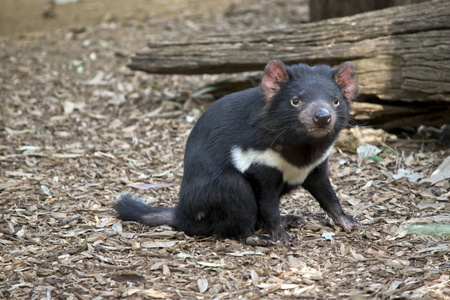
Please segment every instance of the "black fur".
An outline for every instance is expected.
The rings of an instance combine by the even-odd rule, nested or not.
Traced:
[[[166,224],[171,226],[175,226],[173,218],[173,212],[175,208],[155,207],[144,204],[140,198],[134,198],[134,200],[130,194],[122,194],[119,198],[114,207],[118,214],[118,218],[125,221],[135,221],[151,226],[157,226],[162,224]]]
[[[344,214],[328,178],[328,161],[325,155],[335,142],[339,133],[347,124],[351,99],[356,93],[357,83],[352,64],[336,69],[323,65],[311,67],[303,64],[286,67],[281,62],[273,61],[268,64],[263,82],[260,86],[223,97],[214,103],[198,120],[187,141],[184,162],[184,174],[181,185],[179,204],[174,208],[157,208],[148,206],[126,194],[121,196],[115,207],[120,219],[137,221],[152,226],[167,224],[189,235],[228,237],[235,238],[254,244],[256,239],[248,239],[259,229],[263,229],[269,234],[272,241],[281,241],[284,245],[292,240],[284,230],[279,211],[280,197],[301,185],[313,195],[332,219],[347,231],[360,226],[352,217]],[[237,147],[243,151],[265,151],[270,149],[281,155],[283,159],[300,169],[318,163],[319,159],[325,159],[308,173],[304,181],[296,184],[283,181],[283,174],[278,168],[262,163],[253,163],[242,174],[232,157],[232,150]],[[332,119],[328,129],[313,120],[317,104],[326,107]],[[261,244],[267,243],[267,239],[261,239]]]

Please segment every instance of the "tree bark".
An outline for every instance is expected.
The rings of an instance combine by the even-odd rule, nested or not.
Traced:
[[[348,60],[353,61],[359,77],[361,95],[386,100],[421,101],[436,102],[442,101],[450,102],[450,0],[435,0],[428,2],[385,9],[351,16],[292,26],[281,30],[250,32],[234,34],[209,35],[177,41],[149,44],[150,50],[132,56],[130,68],[152,73],[175,74],[232,73],[248,71],[263,70],[266,63],[272,59],[281,59],[287,64],[301,63],[314,64],[323,63],[335,65]]]

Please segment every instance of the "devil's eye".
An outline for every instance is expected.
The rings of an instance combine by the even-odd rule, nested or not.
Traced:
[[[335,106],[338,106],[340,102],[338,98],[336,98],[338,97],[334,98],[333,103]]]
[[[291,105],[295,107],[298,107],[300,104],[300,99],[297,97],[293,97],[291,100]]]

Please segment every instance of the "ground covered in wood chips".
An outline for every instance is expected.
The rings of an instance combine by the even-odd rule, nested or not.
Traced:
[[[130,54],[143,49],[148,41],[161,40],[166,36],[197,35],[205,32],[277,27],[305,21],[306,1],[287,1],[296,5],[296,12],[277,1],[249,1],[243,6],[232,6],[226,11],[185,18],[146,22],[108,23],[95,27],[71,29],[48,34],[0,41],[0,89],[1,109],[0,134],[0,299],[38,299],[179,298],[256,299],[302,298],[369,299],[411,298],[450,299],[450,239],[448,227],[450,220],[450,183],[444,180],[433,185],[422,183],[450,154],[449,150],[437,146],[434,141],[402,136],[377,145],[383,152],[358,164],[356,150],[345,142],[339,143],[330,159],[331,179],[345,209],[365,226],[362,230],[346,234],[336,227],[325,224],[323,213],[314,199],[303,189],[282,199],[282,213],[303,215],[306,220],[301,226],[290,230],[290,234],[302,241],[299,246],[289,249],[273,247],[262,248],[243,245],[237,241],[190,237],[166,227],[149,228],[132,222],[121,222],[115,218],[112,206],[118,194],[127,191],[140,195],[150,204],[165,206],[175,206],[182,175],[184,144],[195,121],[207,103],[190,99],[189,94],[219,76],[160,76],[130,71],[126,66]],[[374,133],[363,128],[356,131],[371,139]]]

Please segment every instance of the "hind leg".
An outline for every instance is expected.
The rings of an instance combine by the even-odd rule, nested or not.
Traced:
[[[177,228],[184,231],[189,235],[209,236],[214,235],[223,238],[234,238],[240,240],[244,240],[254,233],[257,220],[257,205],[253,191],[250,184],[244,176],[237,171],[231,169],[223,171],[220,175],[212,179],[204,180],[205,177],[199,178],[190,178],[183,181],[180,192],[180,201],[177,207]]]

